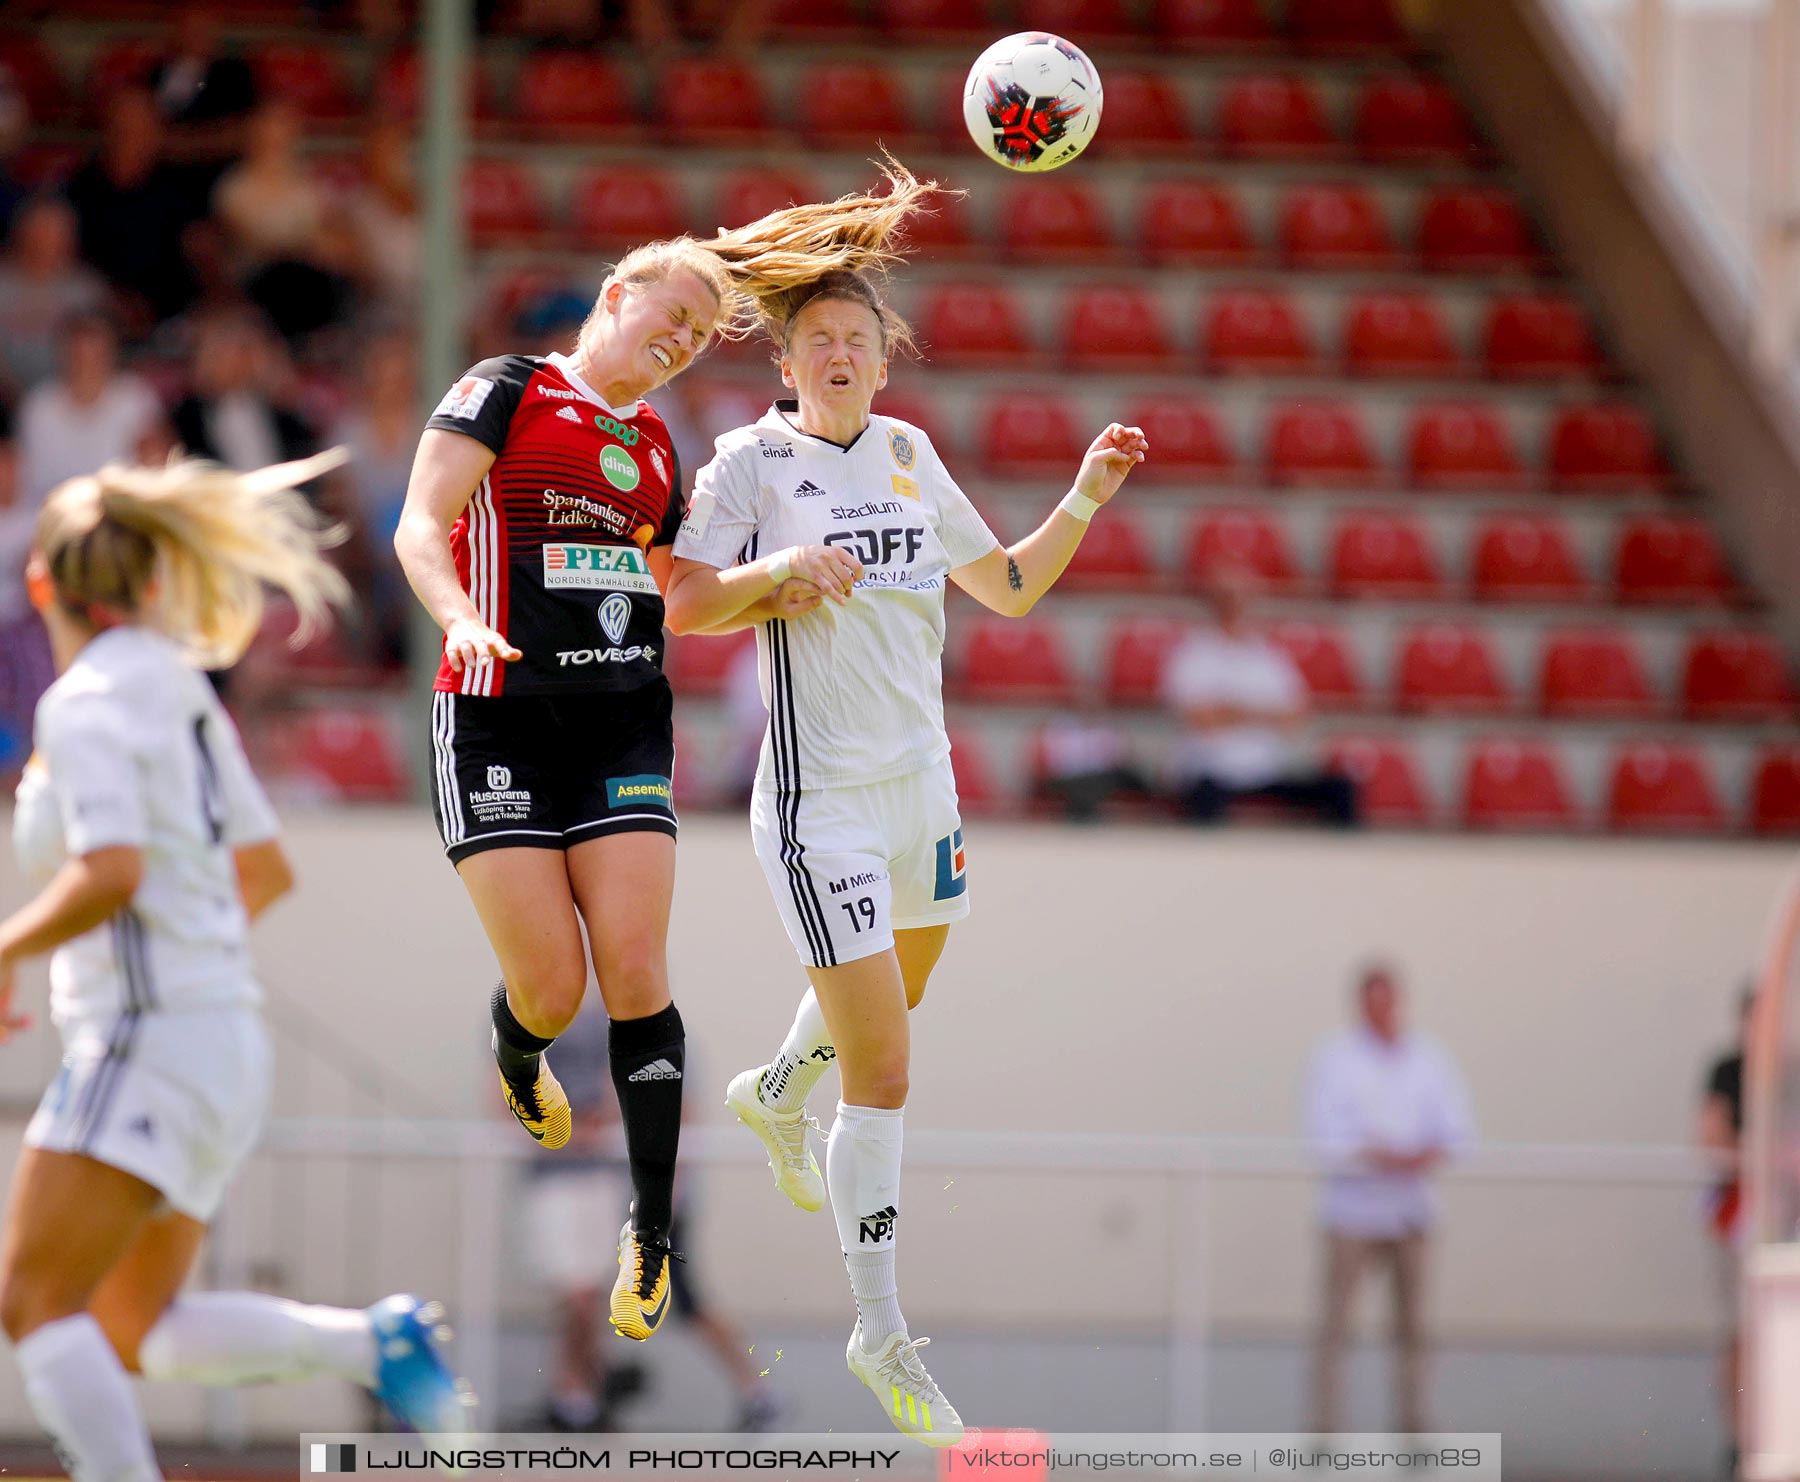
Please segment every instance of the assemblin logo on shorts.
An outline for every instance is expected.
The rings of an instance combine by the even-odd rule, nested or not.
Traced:
[[[609,806],[615,808],[626,804],[647,802],[672,807],[672,784],[669,778],[658,775],[646,774],[606,779]]]
[[[892,1205],[875,1213],[860,1217],[859,1243],[879,1243],[893,1240],[895,1224],[897,1220],[897,1207]]]
[[[852,890],[877,885],[887,877],[875,872],[859,872],[851,876],[830,882],[830,893],[835,896]]]

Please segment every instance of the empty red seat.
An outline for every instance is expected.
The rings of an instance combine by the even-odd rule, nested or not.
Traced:
[[[1546,715],[1569,718],[1603,718],[1644,715],[1655,709],[1655,701],[1636,647],[1627,634],[1608,630],[1584,630],[1547,635],[1540,660],[1539,701]]]
[[[1725,599],[1733,588],[1724,553],[1711,527],[1699,519],[1654,516],[1634,518],[1621,531],[1615,562],[1616,591],[1620,601],[1656,603],[1713,603]]]
[[[1271,420],[1266,442],[1269,477],[1277,483],[1292,485],[1363,486],[1377,481],[1378,469],[1367,435],[1354,409],[1349,404],[1327,401],[1281,402]]]
[[[1597,374],[1605,367],[1585,312],[1579,304],[1564,296],[1549,294],[1514,294],[1497,298],[1490,307],[1484,335],[1484,357],[1491,376],[1524,379],[1584,378]]]
[[[1350,303],[1343,335],[1347,368],[1355,374],[1382,376],[1439,376],[1454,373],[1460,366],[1438,301],[1424,294],[1390,293],[1361,296]]]
[[[1395,49],[1404,47],[1409,40],[1390,0],[1289,0],[1288,26],[1296,42],[1303,48],[1321,50],[1350,50]]]
[[[1292,589],[1300,584],[1300,574],[1284,527],[1277,519],[1259,511],[1243,509],[1213,509],[1200,513],[1189,528],[1182,559],[1182,573],[1188,584],[1199,588],[1220,565],[1244,568],[1254,573],[1262,584],[1273,589]]]
[[[1751,790],[1750,823],[1757,832],[1787,834],[1800,832],[1800,744],[1772,748],[1762,753],[1757,762]]]
[[[1342,597],[1428,598],[1441,595],[1442,580],[1427,530],[1409,517],[1381,514],[1349,515],[1340,520],[1332,534],[1328,567],[1332,589]]]
[[[1140,34],[1140,22],[1122,0],[1034,0],[1028,15],[1021,17],[1031,28],[1066,37],[1088,38],[1115,40],[1133,39]],[[1113,98],[1113,79],[1109,76],[1105,84],[1107,108],[1110,114]]]
[[[748,65],[718,57],[689,57],[676,61],[664,70],[657,90],[663,121],[678,140],[690,143],[721,144],[753,142],[768,131],[768,107],[760,79]]]
[[[1480,403],[1447,403],[1423,406],[1415,410],[1409,438],[1408,465],[1413,485],[1423,488],[1512,488],[1524,482],[1524,471],[1515,452],[1509,430],[1495,409]]]
[[[1690,718],[1718,720],[1782,720],[1794,713],[1796,697],[1787,660],[1778,642],[1768,634],[1732,630],[1697,634],[1690,643],[1684,663],[1682,689],[1684,707]]]
[[[1048,620],[988,618],[972,622],[963,654],[960,675],[962,689],[970,698],[1005,703],[1049,704],[1068,703],[1074,696],[1072,669],[1060,631]]]
[[[587,50],[551,48],[535,51],[520,65],[513,86],[513,114],[524,127],[539,135],[578,134],[617,129],[634,122],[633,90],[621,68],[606,56]]]
[[[1442,271],[1482,272],[1533,267],[1538,257],[1530,226],[1515,197],[1498,189],[1446,188],[1433,191],[1423,206],[1417,244],[1425,267]]]
[[[0,36],[0,72],[25,101],[30,122],[40,125],[60,121],[68,111],[69,92],[60,68],[49,52],[36,37],[21,32]]]
[[[1171,394],[1146,398],[1134,404],[1124,422],[1142,428],[1155,456],[1134,470],[1133,478],[1185,482],[1217,481],[1234,477],[1239,466],[1224,429],[1209,404],[1190,396]]]
[[[733,172],[720,181],[714,206],[717,227],[733,228],[758,219],[772,212],[815,199],[816,193],[813,182],[796,172],[774,169],[753,168]]]
[[[1212,49],[1257,48],[1273,43],[1274,35],[1261,0],[1153,0],[1152,25],[1159,40],[1183,46]]]
[[[1501,601],[1578,601],[1588,596],[1588,587],[1568,530],[1559,521],[1545,516],[1496,516],[1485,521],[1476,532],[1471,573],[1473,591],[1479,599]]]
[[[967,0],[879,0],[876,8],[883,28],[892,35],[911,43],[926,41],[959,41],[978,36],[987,37],[992,29],[983,6],[967,4]]]
[[[1464,626],[1436,624],[1406,634],[1400,645],[1397,682],[1397,703],[1401,709],[1413,712],[1490,712],[1506,708],[1511,698],[1488,637],[1479,630]]]
[[[1397,260],[1381,206],[1371,192],[1356,186],[1319,185],[1302,187],[1289,192],[1283,204],[1279,229],[1280,248],[1291,267],[1321,270],[1361,270],[1394,266]]]
[[[357,106],[352,97],[336,52],[327,48],[295,45],[259,47],[252,62],[259,89],[265,94],[287,98],[309,117],[338,119],[350,115]]]
[[[851,0],[776,0],[770,15],[771,28],[779,35],[791,39],[849,41],[858,39],[857,34],[863,27],[862,7]]]
[[[1218,131],[1223,147],[1236,154],[1267,158],[1329,155],[1339,148],[1318,95],[1304,79],[1296,76],[1262,75],[1237,78],[1225,88],[1219,106]]]
[[[1629,404],[1607,403],[1567,408],[1558,415],[1550,436],[1550,473],[1559,488],[1572,491],[1604,491],[1658,487],[1666,481],[1667,467],[1661,456],[1654,431],[1644,414]]]
[[[1024,478],[1055,475],[1069,478],[1088,442],[1077,434],[1073,417],[1066,405],[1036,393],[1015,393],[997,398],[989,404],[980,442],[993,473]]]
[[[1571,827],[1578,821],[1558,754],[1548,745],[1535,741],[1485,740],[1472,744],[1467,754],[1463,793],[1464,823],[1471,828],[1504,829],[1557,829]]]
[[[1161,584],[1161,577],[1151,551],[1151,543],[1140,521],[1128,509],[1113,507],[1092,522],[1059,582],[1091,590],[1123,589],[1143,592]]]
[[[1155,262],[1194,265],[1233,265],[1253,262],[1258,252],[1237,197],[1228,188],[1199,181],[1165,181],[1150,186],[1145,194],[1139,236],[1144,252]]]
[[[1304,374],[1318,369],[1318,358],[1312,346],[1310,332],[1296,303],[1280,291],[1259,289],[1232,289],[1217,293],[1203,309],[1200,336],[1202,359],[1212,371],[1263,374]]]
[[[928,291],[918,315],[918,331],[926,355],[935,363],[954,365],[995,365],[1014,362],[1032,352],[1018,303],[1004,287],[981,284],[941,284]]]
[[[303,771],[343,800],[365,802],[399,802],[407,793],[407,774],[396,726],[382,714],[355,710],[307,710],[291,723],[298,734],[297,758]]]
[[[1182,622],[1164,618],[1123,618],[1113,624],[1106,639],[1105,696],[1109,706],[1154,706],[1162,704],[1163,677],[1171,654],[1186,632]]]
[[[1174,344],[1161,302],[1150,292],[1129,286],[1095,285],[1077,289],[1069,299],[1063,338],[1065,354],[1072,368],[1097,371],[1120,371],[1163,368],[1174,362]]]
[[[413,119],[419,115],[423,93],[421,55],[415,47],[407,46],[387,54],[378,64],[374,75],[369,103],[370,111],[381,116]],[[488,77],[475,62],[470,61],[465,78],[465,96],[479,118],[491,117],[494,112],[494,96]]]
[[[1138,152],[1164,152],[1192,147],[1192,137],[1185,101],[1169,75],[1159,73],[1110,70],[1104,80],[1104,128],[1096,138],[1096,144]]]
[[[747,628],[725,635],[681,635],[667,642],[665,656],[665,667],[671,681],[685,695],[715,695],[723,690],[727,677],[744,652],[754,647],[756,630]]]
[[[1112,248],[1112,232],[1099,199],[1084,186],[1037,178],[1006,196],[1000,215],[1003,243],[1012,254],[1025,257],[1090,258],[1107,254]]]
[[[1290,656],[1306,681],[1312,703],[1322,709],[1342,710],[1361,708],[1367,701],[1354,655],[1343,635],[1333,628],[1310,622],[1290,621],[1271,625],[1266,635]]]
[[[826,62],[811,66],[797,82],[801,127],[809,140],[820,147],[868,149],[880,141],[897,142],[913,134],[912,113],[893,68],[858,62]]]
[[[920,429],[930,438],[934,447],[942,454],[951,448],[951,438],[942,425],[937,406],[930,400],[909,394],[905,391],[895,391],[891,386],[878,392],[874,409],[875,413],[900,420]]]
[[[938,255],[964,255],[977,245],[965,198],[954,194],[938,193],[932,199],[928,209],[914,214],[906,226],[907,239],[917,257],[928,258]]]
[[[1364,818],[1373,825],[1420,827],[1430,822],[1432,808],[1418,761],[1405,741],[1383,737],[1338,737],[1327,748],[1325,760],[1330,769],[1348,775],[1357,784],[1359,805]]]
[[[472,239],[484,245],[526,240],[542,232],[544,224],[543,208],[533,177],[524,166],[510,159],[476,159],[469,164],[463,176],[463,200]]]
[[[1685,831],[1717,829],[1724,823],[1724,814],[1704,754],[1695,748],[1640,741],[1623,746],[1615,756],[1609,790],[1608,819],[1614,829],[1632,831]]]
[[[1365,157],[1386,162],[1467,160],[1478,148],[1464,111],[1450,90],[1437,79],[1417,74],[1372,78],[1364,87],[1357,102],[1354,129],[1355,142]]]
[[[685,216],[670,175],[651,167],[609,166],[598,169],[576,186],[572,215],[576,239],[585,247],[603,247],[665,239],[680,234]]]

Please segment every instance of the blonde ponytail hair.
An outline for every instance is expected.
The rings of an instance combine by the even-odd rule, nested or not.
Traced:
[[[50,493],[37,521],[36,544],[45,559],[59,602],[89,620],[141,621],[179,643],[193,661],[205,667],[227,667],[241,657],[262,622],[267,586],[290,598],[299,612],[296,647],[319,628],[333,606],[348,606],[351,594],[346,580],[321,554],[347,536],[342,526],[325,526],[296,487],[348,461],[346,450],[334,449],[309,458],[240,474],[203,460],[173,461],[162,469],[111,463],[96,473],[68,480]]]

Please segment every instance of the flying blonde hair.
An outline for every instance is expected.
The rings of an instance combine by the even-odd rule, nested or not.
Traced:
[[[142,622],[179,643],[193,661],[205,667],[227,667],[241,657],[261,624],[267,587],[292,599],[300,618],[293,642],[298,647],[327,619],[330,608],[348,606],[351,588],[321,552],[346,538],[344,527],[324,524],[296,487],[349,461],[346,449],[338,448],[307,458],[241,474],[203,460],[174,461],[161,468],[114,464],[60,484],[48,495],[36,525],[36,546],[46,561],[59,602],[85,618]]]

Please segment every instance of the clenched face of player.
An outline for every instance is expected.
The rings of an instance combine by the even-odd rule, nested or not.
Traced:
[[[713,333],[721,304],[713,288],[694,272],[678,268],[658,281],[642,285],[609,284],[601,296],[605,317],[598,323],[610,353],[615,346],[620,353],[616,363],[608,355],[608,364],[628,365],[643,377],[638,396],[661,385],[689,366],[705,349]],[[611,395],[607,388],[599,387],[603,395]]]
[[[866,304],[837,299],[818,298],[805,305],[796,316],[781,363],[784,384],[797,390],[802,404],[833,417],[866,413],[876,392],[886,385],[888,369],[880,320]]]

